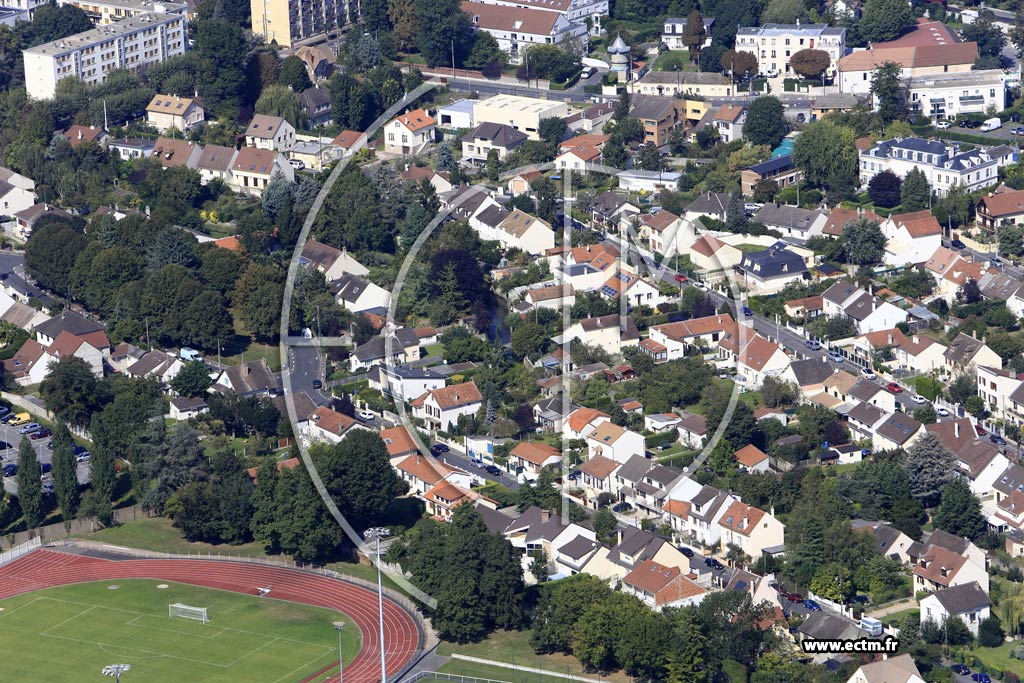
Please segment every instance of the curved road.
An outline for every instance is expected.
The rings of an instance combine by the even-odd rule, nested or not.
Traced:
[[[216,589],[256,595],[258,586],[272,585],[271,598],[332,609],[348,615],[359,629],[362,637],[362,648],[354,660],[345,666],[344,674],[346,683],[378,683],[380,679],[380,656],[377,594],[373,591],[344,581],[286,568],[244,563],[212,560],[106,559],[48,549],[41,549],[0,568],[0,598],[57,586],[87,582],[139,578],[158,579]],[[402,670],[420,650],[420,632],[412,615],[393,601],[384,599],[385,657],[389,678]],[[319,681],[330,668],[306,679]]]

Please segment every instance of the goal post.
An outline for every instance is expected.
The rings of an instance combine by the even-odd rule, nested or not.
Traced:
[[[205,624],[209,622],[207,608],[186,605],[181,603],[169,604],[169,618],[173,618],[178,617],[196,620],[200,621]]]

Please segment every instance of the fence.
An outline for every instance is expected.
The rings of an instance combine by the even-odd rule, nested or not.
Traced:
[[[40,539],[37,537],[26,542],[16,546],[0,554],[0,566],[7,564],[27,554],[40,547],[41,543]]]
[[[95,531],[99,528],[96,518],[72,519],[66,528],[64,523],[53,524],[26,531],[10,534],[0,539],[0,549],[11,548],[35,539],[42,542],[58,541],[70,535]],[[119,524],[147,516],[140,504],[135,506],[117,509],[113,511],[113,517],[114,523]]]
[[[452,681],[458,683],[511,683],[507,681],[499,681],[495,679],[488,679],[431,671],[420,671],[401,682],[403,683],[415,683],[422,680],[429,680]]]
[[[588,678],[566,673],[556,672],[538,668],[521,666],[511,663],[464,655],[454,653],[450,656],[454,659],[490,666],[510,669],[515,672],[523,672],[536,674],[575,681],[581,681],[587,683],[603,683],[597,679]]]

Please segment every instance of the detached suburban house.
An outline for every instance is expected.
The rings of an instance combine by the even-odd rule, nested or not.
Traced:
[[[390,300],[389,292],[368,280],[353,274],[345,273],[330,285],[335,294],[336,299],[342,307],[354,313],[380,308],[387,308]]]
[[[194,99],[168,95],[156,94],[146,108],[146,123],[155,128],[162,134],[174,129],[184,132],[204,122],[205,118],[203,107]]]
[[[562,460],[561,451],[543,443],[520,442],[511,451],[509,455],[509,463],[513,471],[518,473],[522,478],[528,481],[535,480],[544,468],[560,464]]]
[[[678,566],[669,567],[658,563],[653,560],[647,560],[642,562],[622,578],[622,587],[624,592],[636,596],[649,607],[657,611],[670,607],[679,607],[699,604],[707,592],[706,590],[684,575]]]
[[[294,127],[283,118],[275,116],[256,114],[245,132],[246,146],[266,150],[281,152],[286,151],[292,147],[296,140],[296,132]]]
[[[504,124],[484,122],[461,138],[463,159],[478,164],[485,164],[491,150],[496,151],[499,160],[503,160],[506,156],[524,143],[528,138],[526,134]]]
[[[353,430],[364,429],[369,429],[354,419],[342,413],[333,410],[325,406],[319,406],[309,417],[305,423],[305,434],[310,440],[338,444]]]
[[[429,429],[434,430],[447,431],[458,422],[460,416],[471,416],[476,414],[482,405],[482,395],[474,382],[470,381],[429,391],[416,399],[412,403],[414,415],[425,421]]]
[[[940,626],[952,617],[959,618],[976,638],[980,622],[990,617],[991,601],[987,593],[975,581],[934,592],[921,599],[919,604],[921,622],[931,621]]]
[[[726,510],[719,520],[721,551],[725,554],[730,546],[736,546],[754,561],[761,557],[766,548],[774,548],[784,545],[785,526],[769,512],[748,505],[736,499]]]
[[[401,115],[389,122],[385,127],[384,142],[385,151],[405,155],[415,155],[424,151],[434,140],[436,128],[436,121],[424,109],[417,109]]]
[[[252,147],[244,147],[238,151],[231,166],[231,178],[229,184],[234,190],[259,197],[276,176],[289,182],[294,182],[294,170],[283,154],[277,151]]]

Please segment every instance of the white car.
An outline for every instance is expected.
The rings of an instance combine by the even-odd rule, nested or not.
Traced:
[[[357,415],[361,420],[368,421],[373,421],[376,417],[374,413],[370,411],[365,410],[357,411]]]
[[[950,416],[950,412],[946,408],[942,407],[937,407],[935,410],[937,415],[940,417],[946,417]]]
[[[927,403],[927,399],[919,394],[915,394],[910,397],[912,402],[919,404]]]
[[[869,368],[863,368],[861,373],[864,378],[869,380],[873,380],[877,379],[877,375]]]
[[[936,122],[935,126],[937,129],[941,129],[943,130],[951,128],[951,123],[947,120]]]
[[[694,280],[693,284],[696,288],[703,291],[707,291],[708,289],[707,285],[705,283],[698,281]]]
[[[833,362],[841,365],[844,361],[843,357],[838,353],[831,350],[828,354],[828,358]]]

